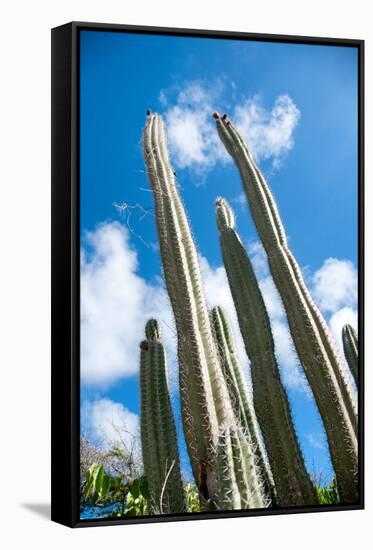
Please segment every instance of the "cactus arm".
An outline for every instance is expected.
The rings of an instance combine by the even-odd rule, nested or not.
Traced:
[[[356,420],[353,410],[352,398],[344,399],[349,393],[348,388],[341,386],[343,379],[338,361],[330,355],[330,349],[325,344],[325,335],[319,334],[323,327],[315,319],[315,314],[311,312],[311,304],[303,292],[299,282],[299,274],[296,274],[279,229],[278,219],[267,198],[270,188],[264,189],[251,156],[242,144],[242,139],[238,137],[238,133],[229,120],[218,117],[217,128],[221,139],[238,166],[256,227],[267,253],[269,265],[274,281],[280,293],[289,322],[289,326],[296,350],[313,393],[326,430],[331,457],[336,474],[341,500],[348,502],[355,502],[357,497],[357,453]]]
[[[343,346],[345,357],[357,386],[358,384],[358,340],[357,333],[351,325],[347,324],[342,328],[342,338]]]
[[[276,498],[275,486],[272,474],[261,439],[259,432],[259,428],[253,407],[249,398],[249,394],[241,364],[238,357],[231,328],[228,320],[220,306],[215,306],[210,313],[212,324],[220,355],[223,375],[226,381],[231,402],[237,419],[242,428],[243,432],[249,434],[252,442],[257,465],[264,483],[263,489],[266,495],[274,505]]]
[[[269,318],[257,280],[246,251],[235,229],[234,214],[226,200],[220,198],[216,200],[217,223],[220,230],[220,240],[223,259],[246,351],[251,364],[251,372],[253,387],[254,406],[263,435],[275,483],[278,505],[287,506],[318,503],[313,486],[306,469],[293,424],[288,400],[282,384],[275,354],[274,342]]]
[[[141,435],[144,470],[148,480],[152,503],[153,512],[170,513],[185,513],[185,508],[176,430],[168,388],[166,355],[161,341],[158,323],[152,319],[146,325],[146,339],[140,345],[141,421]]]

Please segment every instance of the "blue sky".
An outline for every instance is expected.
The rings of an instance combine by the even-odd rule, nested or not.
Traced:
[[[110,419],[123,419],[136,428],[139,401],[138,370],[138,344],[142,338],[142,326],[147,315],[158,315],[163,323],[165,342],[169,352],[171,384],[177,422],[180,429],[172,319],[162,281],[151,195],[144,168],[141,146],[141,135],[147,108],[163,113],[168,131],[171,155],[200,254],[207,297],[210,304],[218,298],[229,311],[239,341],[239,335],[223,273],[213,201],[219,194],[228,199],[236,212],[238,229],[256,269],[272,319],[283,379],[287,387],[302,448],[310,471],[322,472],[324,481],[330,481],[332,472],[320,421],[288,340],[285,317],[267,270],[265,258],[244,200],[237,170],[227,157],[217,139],[210,115],[213,109],[228,113],[241,128],[276,197],[293,252],[301,265],[310,288],[339,342],[339,332],[345,321],[356,325],[357,205],[357,49],[341,47],[297,45],[88,31],[81,31],[81,231],[82,253],[82,428],[94,437],[100,433],[113,437]],[[121,216],[112,203],[129,205]],[[241,342],[237,341],[240,357],[248,370]],[[183,451],[183,466],[189,468]]]

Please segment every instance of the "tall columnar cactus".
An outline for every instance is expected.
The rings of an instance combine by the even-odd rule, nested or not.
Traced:
[[[160,338],[160,328],[156,319],[150,319],[146,325],[145,331],[146,339],[140,343],[141,422],[141,438],[144,469],[148,482],[152,503],[152,510],[156,513],[185,513],[185,508],[176,430],[171,405],[168,387],[166,357],[164,348]]]
[[[317,503],[317,496],[306,469],[293,424],[288,399],[282,384],[275,354],[275,348],[270,322],[263,298],[252,266],[246,251],[235,229],[235,215],[226,200],[219,198],[216,202],[217,224],[220,231],[220,241],[223,260],[236,310],[240,328],[248,357],[251,363],[254,405],[265,443],[276,487],[277,501],[280,506],[291,506]]]
[[[285,233],[276,204],[270,190],[247,147],[237,130],[226,115],[220,116],[215,112],[218,133],[228,152],[234,160],[239,170],[253,219],[266,252],[273,279],[282,299],[287,316],[290,330],[296,350],[313,393],[326,430],[331,457],[337,478],[339,493],[343,502],[354,502],[358,498],[357,477],[357,408],[356,399],[346,379],[325,321],[312,300],[306,287],[299,267],[288,247]]]
[[[276,493],[275,486],[272,474],[260,436],[260,432],[254,409],[250,400],[249,393],[240,361],[238,357],[231,327],[227,317],[220,306],[215,306],[210,313],[212,325],[220,356],[222,370],[227,386],[232,406],[238,421],[241,426],[244,433],[248,433],[254,446],[256,459],[258,467],[264,482],[264,488],[268,497],[274,505],[276,501]],[[226,434],[224,437],[229,438]]]
[[[259,479],[256,473],[257,466],[254,455],[248,451],[247,440],[247,434],[240,428],[236,429],[232,428],[221,429],[219,436],[217,454],[217,468],[219,488],[219,509],[226,510],[258,508],[262,508],[268,505],[270,501],[262,496],[263,490],[262,484]]]
[[[236,420],[230,402],[226,385],[221,373],[218,354],[203,293],[197,252],[183,206],[176,187],[175,174],[169,161],[163,122],[159,115],[148,112],[148,116],[143,138],[145,160],[155,202],[155,214],[160,243],[160,251],[166,284],[174,315],[177,332],[179,375],[183,428],[194,477],[199,488],[202,504],[211,501],[219,507],[220,490],[217,469],[217,451],[220,433],[225,430],[237,430]],[[253,453],[249,442],[242,440],[241,445],[245,454]],[[249,472],[253,478],[252,485],[261,488],[261,484],[255,482],[256,471],[255,467]],[[259,491],[258,500],[265,506],[265,496]]]
[[[358,384],[358,340],[357,333],[351,325],[347,324],[342,328],[342,336],[343,346],[345,357],[356,384]]]

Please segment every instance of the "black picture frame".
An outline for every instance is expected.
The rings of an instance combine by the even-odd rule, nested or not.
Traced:
[[[52,29],[52,173],[52,386],[52,414],[51,497],[52,503],[51,514],[52,520],[70,527],[81,527],[106,525],[172,521],[298,513],[364,509],[364,503],[364,44],[364,40],[262,34],[208,30],[199,30],[96,23],[73,22]],[[80,389],[79,360],[80,315],[79,308],[80,292],[79,229],[80,225],[79,162],[79,32],[88,29],[104,31],[192,37],[208,37],[233,40],[248,40],[303,44],[329,45],[358,48],[358,120],[359,124],[358,139],[358,216],[359,222],[358,233],[359,359],[360,363],[359,392],[359,502],[355,504],[240,511],[226,511],[210,513],[189,513],[185,515],[167,515],[120,519],[79,520],[79,433],[80,429],[79,406]]]

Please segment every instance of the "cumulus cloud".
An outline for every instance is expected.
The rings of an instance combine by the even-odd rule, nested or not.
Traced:
[[[300,112],[291,98],[287,95],[281,95],[276,98],[272,109],[268,110],[264,107],[259,96],[249,98],[241,105],[237,105],[234,111],[234,120],[238,127],[241,131],[248,145],[254,156],[258,161],[272,158],[274,162],[274,167],[278,168],[284,155],[291,150],[294,144],[293,136],[294,130],[298,123],[300,118]]]
[[[223,99],[224,86],[220,85],[208,87],[194,81],[177,94],[175,102],[170,102],[166,91],[161,91],[160,100],[164,107],[170,151],[175,165],[181,168],[193,168],[201,173],[219,162],[230,162],[230,159],[219,139],[216,130],[211,114],[217,105],[227,105],[232,118],[242,133],[250,149],[257,161],[272,159],[272,166],[277,169],[281,165],[281,161],[294,144],[293,136],[294,130],[299,121],[300,112],[291,98],[285,94],[277,97],[271,109],[266,109],[260,96],[248,97],[233,107]]]
[[[342,307],[355,307],[357,302],[357,273],[355,267],[351,261],[330,258],[325,261],[320,269],[315,272],[312,278],[314,296],[320,307],[324,312],[334,313]]]
[[[343,346],[342,339],[342,329],[345,324],[349,324],[354,327],[357,332],[358,319],[357,318],[357,310],[350,307],[343,307],[334,313],[330,318],[329,323],[332,333],[337,344],[342,358],[344,358]]]
[[[212,166],[218,161],[228,162],[229,157],[219,139],[215,128],[211,120],[211,114],[213,110],[212,98],[215,94],[210,94],[208,90],[195,83],[191,83],[186,89],[178,94],[176,104],[170,106],[163,95],[163,101],[166,105],[165,117],[170,153],[176,166],[180,168],[193,167],[200,171]]]
[[[83,383],[88,383],[103,387],[121,378],[138,374],[138,347],[143,335],[145,322],[151,317],[159,318],[163,327],[163,338],[167,351],[172,392],[177,386],[176,338],[172,313],[168,297],[161,280],[150,284],[138,274],[137,254],[130,244],[127,228],[116,222],[99,225],[96,230],[85,235],[81,258],[81,375]],[[343,358],[341,331],[343,325],[348,322],[356,328],[357,322],[356,285],[356,270],[351,262],[329,258],[311,277],[311,292],[326,316]],[[260,242],[248,243],[248,252],[259,282],[270,318],[283,382],[289,388],[309,391],[290,336],[286,317],[280,296],[269,273],[266,255]],[[245,371],[250,371],[225,271],[223,266],[212,267],[206,258],[201,257],[200,261],[203,283],[208,306],[220,305],[224,308],[230,320],[235,336],[239,356]]]
[[[326,317],[336,345],[344,371],[346,377],[352,387],[354,384],[352,376],[344,355],[342,339],[342,329],[345,324],[350,324],[357,330],[358,285],[357,278],[357,271],[353,263],[347,260],[341,260],[334,258],[328,258],[323,264],[320,269],[315,272],[311,278],[312,287],[311,291],[317,304]]]
[[[139,437],[139,419],[138,415],[130,411],[120,403],[104,398],[91,401],[84,401],[81,408],[81,433],[93,441],[98,442],[103,449],[107,449],[119,442],[129,449],[137,445]]]
[[[161,284],[149,284],[137,274],[138,266],[137,254],[130,244],[128,229],[117,222],[98,225],[96,230],[85,235],[81,255],[81,377],[83,382],[97,384],[109,384],[122,377],[130,376],[138,373],[138,363],[139,343],[143,338],[145,322],[152,317],[157,317],[164,326],[163,332],[166,343],[173,340],[173,322],[167,294]]]

